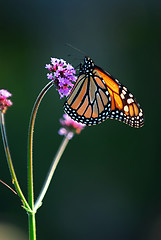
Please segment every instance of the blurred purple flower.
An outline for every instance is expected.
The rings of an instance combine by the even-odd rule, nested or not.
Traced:
[[[46,64],[46,67],[50,72],[51,73],[47,73],[47,78],[53,80],[54,84],[60,95],[60,99],[61,98],[65,96],[68,96],[71,90],[74,85],[74,83],[77,79],[77,77],[73,74],[76,74],[76,72],[72,65],[71,65],[62,59],[52,58],[51,59],[51,64]]]
[[[8,106],[9,108],[12,104],[11,100],[7,99],[8,98],[12,96],[12,94],[6,90],[4,89],[0,89],[0,111],[4,113],[6,112]]]
[[[75,135],[73,134],[78,134],[83,130],[86,125],[81,123],[79,123],[73,120],[66,114],[64,114],[63,117],[63,119],[60,119],[60,123],[62,126],[62,128],[60,128],[58,133],[60,134],[58,135],[63,135],[67,137],[69,139],[70,139]]]
[[[47,78],[49,79],[53,79],[53,77],[52,73],[47,73]]]

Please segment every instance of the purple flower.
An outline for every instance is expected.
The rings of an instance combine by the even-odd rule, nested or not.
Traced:
[[[66,114],[64,114],[63,117],[63,119],[60,119],[60,123],[62,126],[62,128],[60,128],[58,133],[60,134],[58,135],[63,135],[67,137],[69,139],[70,139],[75,135],[73,134],[78,134],[83,130],[86,125],[81,123],[79,123],[73,120]]]
[[[72,65],[71,65],[62,59],[52,58],[51,59],[51,64],[46,64],[45,68],[47,68],[50,72],[51,73],[47,73],[47,78],[53,80],[54,84],[60,95],[60,98],[64,97],[69,95],[71,90],[74,85],[74,83],[77,79],[77,77],[73,74],[76,74],[76,72]]]
[[[4,113],[6,112],[8,106],[9,108],[12,104],[11,100],[7,99],[7,98],[12,96],[12,94],[6,90],[4,89],[0,89],[0,111]]]
[[[53,77],[52,73],[47,73],[47,78],[49,79],[53,79]]]
[[[49,71],[52,67],[52,65],[50,64],[46,64],[45,68],[49,69]]]
[[[64,128],[60,128],[58,132],[60,134],[58,135],[63,135],[67,137],[69,140],[73,138],[72,137],[74,136],[74,133],[73,132],[69,132]]]

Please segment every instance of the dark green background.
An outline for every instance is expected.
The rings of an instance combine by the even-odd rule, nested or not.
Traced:
[[[87,127],[79,136],[75,136],[69,144],[56,171],[55,175],[42,206],[37,213],[37,240],[48,240],[52,239],[61,240],[145,240],[161,240],[161,171],[160,142],[161,96],[160,98],[161,77],[161,2],[156,0],[138,0],[134,1],[120,0],[109,1],[105,0],[93,1],[88,0],[84,1],[71,0],[61,1],[42,0],[32,1],[6,1],[0,2],[0,88],[8,89],[13,95],[12,100],[14,104],[6,113],[6,124],[11,153],[19,181],[25,193],[27,192],[27,162],[27,152],[26,148],[28,124],[33,103],[40,91],[47,84],[45,64],[50,62],[50,57],[63,58],[75,66],[79,64],[84,57],[84,55],[64,45],[70,43],[83,51],[93,59],[97,65],[108,71],[117,78],[133,93],[142,106],[145,116],[145,126],[140,129],[133,129],[122,123],[112,120],[108,120],[101,124],[93,127]],[[51,162],[63,138],[57,134],[59,127],[59,119],[63,113],[63,106],[64,100],[60,100],[57,92],[52,88],[45,97],[41,105],[36,122],[34,140],[34,165],[35,195],[38,195]],[[10,191],[0,184],[0,226],[9,224],[19,228],[27,234],[27,216],[21,207],[19,199]],[[12,186],[1,140],[0,141],[0,179]]]

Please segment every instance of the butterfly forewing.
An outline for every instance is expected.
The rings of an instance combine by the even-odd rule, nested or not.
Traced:
[[[80,86],[78,91],[77,87],[80,82],[79,78],[78,78],[75,89],[72,91],[64,105],[65,112],[69,115],[72,119],[82,123],[84,123],[87,125],[93,125],[103,121],[107,118],[107,116],[110,111],[110,102],[109,98],[110,96],[106,94],[107,90],[107,88],[100,88],[95,80],[90,77],[83,78],[83,82]],[[82,86],[83,83],[83,88]]]

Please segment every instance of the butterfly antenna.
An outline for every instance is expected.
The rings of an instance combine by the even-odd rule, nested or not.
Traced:
[[[78,48],[75,47],[69,43],[66,43],[65,45],[72,48],[73,49],[79,52],[84,55],[88,55],[86,53]]]

